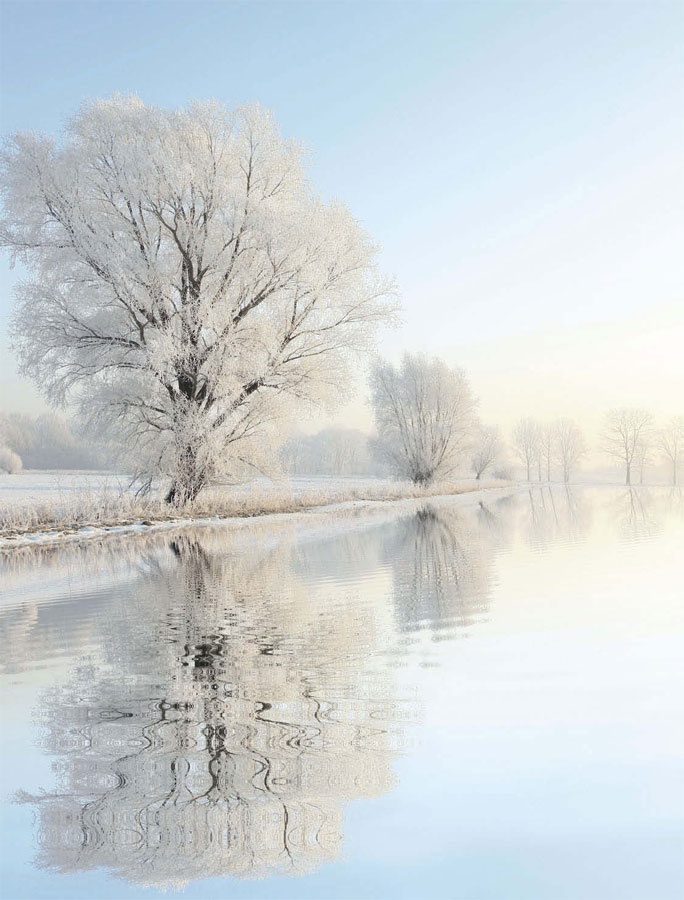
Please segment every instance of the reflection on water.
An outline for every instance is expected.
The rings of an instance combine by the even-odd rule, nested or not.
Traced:
[[[471,624],[486,614],[491,574],[491,546],[482,532],[475,538],[472,531],[473,521],[456,508],[438,508],[433,505],[426,505],[411,516],[401,519],[385,541],[385,557],[393,562],[395,613],[402,629],[411,633],[424,624],[434,631],[446,626]],[[497,518],[492,508],[488,508],[489,517]]]
[[[544,549],[558,541],[572,543],[581,540],[591,527],[592,521],[592,508],[588,499],[582,492],[567,485],[559,486],[540,485],[528,488],[524,514],[524,533],[530,545],[536,549]]]
[[[41,863],[64,871],[106,866],[135,881],[165,884],[215,874],[258,874],[275,869],[307,870],[338,852],[341,839],[341,805],[344,800],[386,792],[392,781],[389,765],[396,723],[403,715],[387,686],[370,675],[359,662],[373,653],[382,625],[351,588],[337,593],[335,606],[323,603],[289,568],[291,543],[283,539],[266,552],[233,553],[219,532],[177,536],[157,558],[125,602],[136,606],[117,616],[97,659],[79,667],[66,684],[45,695],[42,721],[46,749],[58,757],[60,789],[53,795],[23,798],[39,806]]]
[[[654,537],[662,531],[662,520],[661,515],[663,503],[657,503],[654,495],[647,490],[632,487],[618,493],[614,501],[613,510],[616,519],[620,524],[621,535],[626,539],[637,540]],[[681,501],[681,490],[676,487],[667,491],[664,495],[665,502],[670,509],[676,508],[677,503]]]
[[[214,875],[261,875],[274,872],[301,873],[339,855],[343,836],[343,805],[350,800],[381,795],[393,787],[392,759],[403,748],[402,723],[420,718],[410,690],[391,661],[398,653],[411,654],[411,636],[426,632],[447,641],[487,618],[498,558],[517,536],[541,552],[552,543],[581,541],[593,524],[592,505],[582,492],[542,487],[459,505],[445,500],[314,520],[318,525],[199,530],[126,542],[46,552],[40,566],[34,556],[6,558],[4,574],[20,601],[2,613],[4,670],[15,675],[63,658],[69,668],[54,687],[44,692],[38,717],[44,750],[55,758],[58,789],[35,796],[21,791],[17,797],[37,809],[39,865],[69,873],[103,866],[132,881],[162,886]],[[666,507],[681,511],[681,495],[663,494],[658,500],[634,489],[610,495],[608,513],[623,538],[652,534]],[[45,603],[36,585],[43,584],[59,602]]]

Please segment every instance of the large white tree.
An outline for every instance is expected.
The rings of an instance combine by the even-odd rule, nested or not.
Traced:
[[[474,426],[475,399],[465,373],[459,367],[450,367],[439,359],[406,353],[398,367],[384,361],[378,361],[371,372],[372,399],[378,438],[377,447],[397,475],[422,485],[448,477],[464,464],[464,455],[469,448]]]
[[[165,473],[173,478],[167,499],[179,503],[192,499],[216,474],[258,461],[260,450],[273,444],[274,422],[287,414],[288,405],[338,395],[351,352],[368,346],[374,327],[392,311],[391,285],[376,272],[375,248],[345,207],[316,199],[304,177],[298,148],[282,139],[269,114],[254,106],[229,111],[211,102],[172,112],[146,105],[137,99],[116,97],[87,105],[70,124],[61,143],[33,134],[16,134],[4,149],[2,242],[28,266],[32,278],[20,288],[14,335],[24,368],[55,401],[71,400],[112,429],[146,474]]]
[[[621,462],[625,467],[625,485],[631,485],[633,466],[638,459],[642,448],[648,445],[652,429],[653,418],[649,412],[639,408],[623,407],[610,410],[606,415],[603,436],[603,448],[608,454]]]

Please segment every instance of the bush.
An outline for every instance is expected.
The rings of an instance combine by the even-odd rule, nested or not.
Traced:
[[[4,472],[10,474],[15,474],[21,471],[23,467],[21,457],[16,453],[7,447],[2,446],[0,449],[0,472]]]

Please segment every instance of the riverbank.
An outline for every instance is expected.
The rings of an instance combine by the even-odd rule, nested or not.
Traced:
[[[96,492],[60,494],[47,501],[16,504],[0,511],[0,552],[30,546],[62,543],[194,526],[199,526],[250,518],[288,515],[326,509],[461,495],[515,487],[514,483],[499,481],[462,481],[422,488],[399,482],[374,482],[343,484],[341,480],[311,487],[312,481],[271,487],[260,485],[212,491],[182,510],[173,509],[158,499],[141,499],[122,489],[102,488]]]

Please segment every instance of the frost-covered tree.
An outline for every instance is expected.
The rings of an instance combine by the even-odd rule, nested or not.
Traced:
[[[555,428],[553,424],[546,423],[540,426],[539,443],[539,460],[545,467],[546,479],[547,483],[551,481],[551,473],[555,447]]]
[[[631,485],[632,468],[639,456],[641,450],[648,442],[652,427],[652,415],[644,409],[623,407],[610,410],[606,415],[603,436],[603,449],[611,456],[619,460],[625,467],[625,485]]]
[[[312,192],[304,176],[297,147],[283,140],[269,115],[256,106],[229,111],[212,102],[172,111],[149,106],[136,99],[116,97],[86,105],[70,124],[62,142],[31,134],[16,134],[3,153],[3,216],[0,239],[30,270],[32,278],[20,288],[14,335],[24,368],[55,402],[69,399],[114,433],[145,474],[170,474],[169,502],[191,501],[208,481],[222,472],[257,465],[264,450],[273,446],[277,424],[295,404],[338,396],[351,352],[368,346],[375,328],[392,311],[391,286],[375,270],[375,248],[344,206],[322,202]]]
[[[583,434],[572,420],[565,418],[560,418],[553,427],[554,445],[557,460],[562,469],[563,481],[568,484],[573,471],[586,452],[586,445]]]
[[[514,453],[526,467],[526,480],[531,481],[531,466],[536,460],[541,467],[541,427],[537,421],[529,417],[523,417],[517,423],[513,431],[512,442]]]
[[[380,456],[387,460],[395,473],[417,484],[425,485],[453,474],[463,463],[472,436],[476,402],[466,375],[460,368],[447,366],[441,359],[406,353],[399,367],[383,361],[377,361],[371,373],[372,400],[378,437],[376,447]]]
[[[634,467],[639,471],[639,484],[644,485],[646,467],[650,465],[654,462],[654,443],[655,435],[652,430],[644,433],[638,442],[634,456]]]
[[[658,433],[658,447],[662,455],[671,466],[671,477],[673,486],[677,484],[678,474],[678,470],[684,450],[684,416],[676,416],[671,418],[663,428]]]
[[[483,426],[475,433],[472,460],[472,465],[477,481],[489,469],[494,465],[502,451],[502,442],[500,430],[497,426]]]

